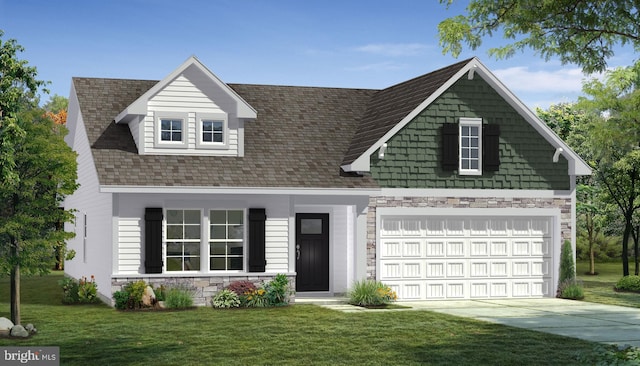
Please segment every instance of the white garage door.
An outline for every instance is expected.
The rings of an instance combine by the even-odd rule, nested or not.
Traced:
[[[379,279],[393,288],[401,300],[415,300],[532,297],[552,296],[552,264],[553,220],[549,217],[484,217],[382,216],[381,222],[378,258]]]

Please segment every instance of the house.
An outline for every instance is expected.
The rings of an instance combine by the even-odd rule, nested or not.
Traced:
[[[205,304],[219,290],[236,279],[265,280],[284,272],[295,284],[297,296],[344,294],[356,279],[378,279],[394,288],[401,300],[554,297],[559,271],[560,246],[565,239],[575,244],[575,177],[590,174],[590,168],[519,100],[475,57],[382,90],[228,84],[222,81],[193,56],[161,81],[91,78],[73,78],[69,103],[67,142],[78,154],[80,188],[65,200],[66,209],[77,209],[75,223],[66,227],[77,235],[67,243],[77,256],[65,266],[68,275],[78,278],[94,274],[101,297],[108,299],[126,283],[140,278],[155,284],[188,286],[194,290],[197,304]]]

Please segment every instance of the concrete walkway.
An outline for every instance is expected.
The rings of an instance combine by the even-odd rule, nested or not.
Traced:
[[[453,301],[430,301],[398,302],[398,305],[410,306],[410,309],[389,310],[392,311],[421,310],[431,311],[517,327],[608,344],[629,345],[640,348],[640,308],[634,308],[552,298],[537,299],[475,300]],[[336,301],[334,302],[314,302],[321,306],[345,312],[378,311],[381,310],[368,310]],[[297,303],[305,303],[296,299]]]

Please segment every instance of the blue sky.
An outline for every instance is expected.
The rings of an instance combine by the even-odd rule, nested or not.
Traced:
[[[51,81],[50,92],[68,97],[72,76],[148,79],[162,79],[193,54],[225,82],[264,84],[368,88],[384,88],[472,56],[478,56],[527,106],[547,108],[550,104],[575,100],[580,94],[581,81],[584,77],[578,67],[553,60],[547,62],[529,52],[504,60],[490,59],[486,52],[489,47],[503,42],[500,37],[485,40],[482,49],[464,52],[458,59],[442,54],[437,37],[437,24],[444,19],[462,13],[467,1],[458,1],[448,10],[436,0],[357,1],[231,0],[127,0],[96,1],[0,0],[0,27],[5,33],[3,39],[15,38],[26,50],[19,56],[38,68],[39,79]],[[635,57],[633,49],[620,49],[610,61],[610,66],[630,65]]]

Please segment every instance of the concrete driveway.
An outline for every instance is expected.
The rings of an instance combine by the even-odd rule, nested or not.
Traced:
[[[628,345],[640,348],[640,308],[634,308],[552,298],[535,299],[475,300],[449,301],[430,301],[398,302],[399,305],[410,306],[414,310],[426,310],[511,326],[582,339],[590,341],[623,346]],[[349,312],[372,311],[402,311],[406,310],[367,310],[363,308],[345,304],[343,299],[335,299],[327,301],[309,300],[297,300],[296,303],[314,303],[331,309]]]
[[[595,342],[640,347],[640,308],[634,308],[552,298],[537,299],[479,300],[453,301],[433,301],[403,302],[398,304],[410,306],[417,310],[425,310],[465,317],[522,328],[587,340]]]

